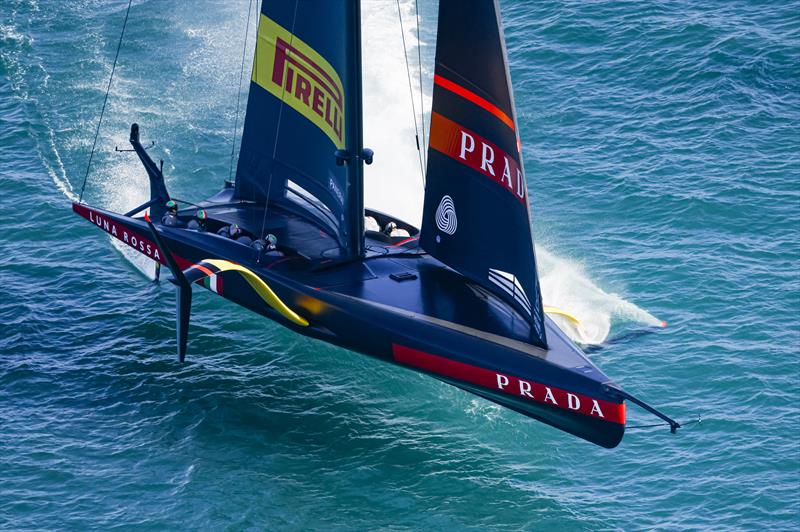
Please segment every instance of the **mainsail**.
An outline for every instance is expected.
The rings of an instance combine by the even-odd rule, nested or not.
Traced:
[[[425,198],[420,244],[424,249],[443,262],[510,303],[531,323],[531,343],[546,347],[544,320],[531,231],[529,205],[503,34],[496,0],[476,0],[466,3],[447,1],[440,2]]]
[[[281,0],[262,3],[249,95],[235,186],[235,198],[262,204],[277,204],[313,218],[337,238],[344,249],[359,248],[364,214],[355,215],[361,204],[360,160],[342,157],[348,153],[361,153],[360,64],[360,22],[358,1]],[[336,151],[341,155],[337,164]]]

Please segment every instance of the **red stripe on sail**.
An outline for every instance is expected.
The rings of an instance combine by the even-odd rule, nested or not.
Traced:
[[[475,104],[494,115],[509,127],[513,131],[515,131],[515,126],[513,120],[504,112],[500,108],[473,92],[435,73],[434,78],[435,84],[458,95]]]
[[[499,391],[509,395],[584,415],[590,417],[620,424],[626,424],[626,411],[625,404],[615,403],[545,385],[529,380],[448,359],[396,344],[392,345],[394,359],[401,364],[483,387],[495,392]]]
[[[432,148],[444,154],[491,179],[509,192],[524,205],[526,201],[527,187],[519,164],[515,158],[487,139],[436,112],[432,112],[429,145]]]

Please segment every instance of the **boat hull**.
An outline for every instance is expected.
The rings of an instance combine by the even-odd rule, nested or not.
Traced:
[[[219,236],[160,226],[158,232],[181,268],[189,269],[208,259],[230,261],[248,268],[268,285],[284,303],[308,321],[307,327],[291,321],[266,302],[241,275],[231,271],[214,276],[214,283],[201,283],[231,301],[273,320],[299,333],[421,372],[601,446],[611,448],[619,444],[625,431],[625,405],[608,378],[594,366],[569,342],[552,322],[547,322],[550,350],[542,350],[522,341],[483,330],[474,323],[453,321],[430,312],[432,301],[414,302],[417,293],[414,284],[391,281],[387,272],[376,266],[370,267],[367,282],[359,264],[320,273],[293,266],[291,258],[285,257],[268,263],[256,261],[250,248]],[[75,203],[72,210],[103,230],[149,258],[165,264],[145,221]],[[400,270],[418,275],[420,282],[447,269],[426,259],[402,259],[392,259]],[[441,293],[437,293],[437,307],[446,306]]]

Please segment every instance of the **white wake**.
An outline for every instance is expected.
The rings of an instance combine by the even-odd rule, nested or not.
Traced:
[[[367,206],[395,215],[413,224],[420,224],[424,192],[415,140],[415,127],[398,13],[394,3],[371,2],[363,5],[365,144],[375,150],[375,163],[365,170],[365,202]],[[613,293],[608,293],[593,283],[579,263],[555,255],[537,245],[538,266],[544,303],[567,312],[578,318],[580,326],[556,314],[552,318],[574,341],[587,345],[602,343],[608,338],[614,324],[635,323],[650,326],[659,326],[663,323],[653,315]],[[401,2],[405,39],[411,71],[412,88],[418,129],[422,124],[419,94],[420,68],[423,87],[424,122],[428,125],[431,101],[432,53],[435,42],[425,42],[425,35],[431,35],[435,22],[430,20],[432,13],[421,14],[422,42],[417,41],[415,1]],[[418,62],[417,46],[422,46],[422,66]]]

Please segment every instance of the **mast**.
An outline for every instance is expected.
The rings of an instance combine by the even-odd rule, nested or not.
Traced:
[[[348,37],[348,47],[350,58],[350,68],[347,82],[349,98],[346,108],[348,129],[346,137],[346,149],[348,157],[347,167],[349,207],[348,215],[350,232],[348,236],[347,253],[348,257],[358,257],[364,255],[364,231],[363,170],[364,157],[368,155],[367,164],[372,163],[371,154],[364,153],[363,140],[363,104],[360,0],[348,0],[347,20],[351,26],[346,33]]]

